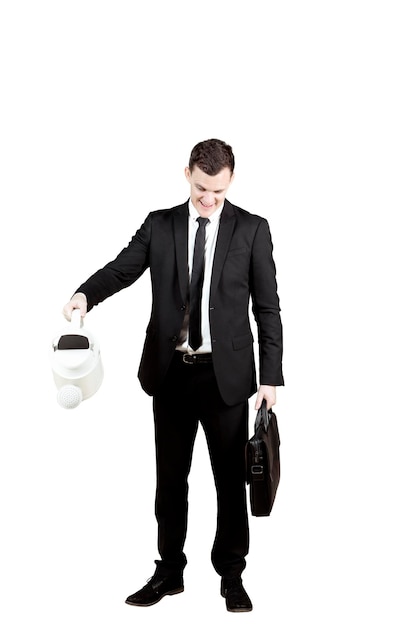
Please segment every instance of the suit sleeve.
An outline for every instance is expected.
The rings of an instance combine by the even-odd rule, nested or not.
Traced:
[[[87,298],[88,310],[103,301],[110,296],[131,285],[140,277],[149,266],[149,255],[152,219],[149,214],[144,223],[139,230],[135,233],[127,247],[122,250],[115,259],[96,272],[75,291],[84,293]]]
[[[273,247],[268,222],[263,219],[260,223],[254,238],[252,251],[250,280],[251,284],[252,309],[258,330],[259,354],[259,372],[260,384],[276,386],[284,385],[282,366],[283,345],[282,326],[280,311],[280,304],[277,291],[276,270],[273,258]]]

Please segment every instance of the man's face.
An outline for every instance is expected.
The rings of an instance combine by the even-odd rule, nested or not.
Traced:
[[[202,217],[208,217],[216,211],[223,203],[228,189],[232,181],[234,176],[227,167],[220,171],[217,175],[211,176],[205,173],[198,167],[194,165],[193,172],[186,166],[185,173],[186,177],[190,185],[190,198],[195,208]]]

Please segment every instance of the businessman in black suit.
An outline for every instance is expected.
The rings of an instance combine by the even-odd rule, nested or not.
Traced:
[[[234,612],[251,611],[252,605],[241,578],[249,548],[249,537],[245,477],[245,445],[248,438],[248,398],[257,392],[255,410],[266,400],[268,408],[276,403],[276,386],[284,384],[282,372],[282,329],[270,233],[267,221],[232,204],[225,197],[234,176],[234,156],[230,146],[216,138],[198,143],[193,149],[185,173],[190,189],[190,200],[176,207],[150,213],[129,243],[118,256],[81,285],[63,311],[69,320],[73,309],[79,308],[83,317],[94,306],[134,282],[149,268],[152,282],[152,307],[138,377],[144,390],[153,397],[157,469],[156,512],[160,558],[153,576],[145,586],[125,601],[130,604],[148,607],[163,598],[183,591],[183,571],[187,561],[183,549],[187,530],[188,478],[198,423],[202,425],[207,441],[217,493],[217,529],[212,551],[212,564],[221,578],[221,592],[228,610]],[[259,348],[259,387],[257,388],[252,334],[249,316],[250,303],[257,324]]]

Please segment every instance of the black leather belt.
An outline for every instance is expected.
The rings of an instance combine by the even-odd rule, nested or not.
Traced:
[[[193,354],[185,353],[177,351],[179,356],[185,364],[191,365],[208,364],[212,363],[212,354],[210,353]]]

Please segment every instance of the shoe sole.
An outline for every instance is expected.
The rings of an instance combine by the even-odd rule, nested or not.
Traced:
[[[146,607],[155,605],[157,603],[163,598],[168,595],[175,595],[183,592],[184,591],[184,587],[183,587],[168,591],[160,596],[160,597],[153,602],[147,603],[137,603],[126,600],[125,603],[129,605],[136,606]]]

